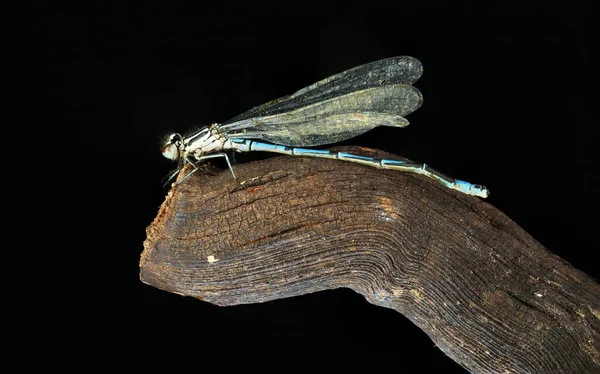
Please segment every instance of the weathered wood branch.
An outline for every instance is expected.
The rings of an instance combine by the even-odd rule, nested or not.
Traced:
[[[155,221],[149,226],[140,265],[142,282],[167,291],[195,297],[219,305],[261,302],[340,287],[348,287],[363,295],[371,303],[397,310],[416,324],[450,357],[474,373],[600,373],[600,286],[592,279],[548,251],[506,216],[483,200],[450,190],[424,177],[341,162],[283,156],[262,161],[236,165],[235,170],[243,185],[233,181],[229,172],[206,167],[170,191]]]

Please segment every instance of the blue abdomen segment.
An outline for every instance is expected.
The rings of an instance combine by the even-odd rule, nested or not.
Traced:
[[[485,187],[449,177],[431,168],[427,164],[396,160],[380,159],[343,152],[337,152],[305,148],[292,147],[261,142],[245,139],[231,139],[231,147],[236,150],[241,152],[256,151],[263,151],[288,155],[334,159],[361,164],[382,169],[393,170],[420,174],[437,181],[447,187],[469,195],[477,196],[485,198],[489,195],[489,191]]]

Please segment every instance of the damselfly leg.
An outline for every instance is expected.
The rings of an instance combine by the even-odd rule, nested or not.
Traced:
[[[192,165],[194,169],[178,181],[177,181],[175,185],[179,185],[181,183],[199,169],[197,164],[188,157],[184,159],[184,163],[182,168],[178,168],[168,179],[166,184],[178,174],[185,164],[186,162]],[[237,178],[234,172],[228,156],[226,153],[218,153],[216,154],[204,155],[197,158],[198,162],[203,160],[220,157],[224,158],[233,177],[237,182]]]

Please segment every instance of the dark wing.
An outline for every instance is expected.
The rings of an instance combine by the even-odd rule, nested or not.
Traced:
[[[228,138],[257,139],[278,144],[292,146],[314,146],[339,142],[357,136],[378,126],[388,126],[405,127],[409,122],[403,117],[418,108],[422,102],[421,92],[413,86],[401,84],[394,84],[370,88],[331,98],[285,112],[261,117],[254,117],[219,126],[220,130],[224,132]]]
[[[286,96],[255,107],[225,122],[227,124],[250,118],[271,115],[291,110],[336,96],[341,96],[354,91],[390,84],[412,84],[418,80],[422,74],[423,70],[421,62],[413,57],[405,56],[399,56],[376,61],[353,68],[322,80],[298,91],[291,95]]]
[[[415,58],[404,56],[385,59],[359,66],[322,80],[292,94],[256,107],[234,118],[219,125],[220,130],[229,138],[239,138],[260,139],[280,144],[294,146],[310,146],[334,143],[359,135],[375,127],[384,125],[402,127],[407,125],[408,121],[402,117],[417,109],[422,104],[422,97],[419,91],[411,85],[422,75],[422,64]]]

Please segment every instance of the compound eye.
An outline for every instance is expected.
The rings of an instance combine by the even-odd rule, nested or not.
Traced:
[[[178,147],[174,144],[173,143],[169,143],[162,147],[162,155],[168,159],[175,161],[179,158],[179,151]]]

